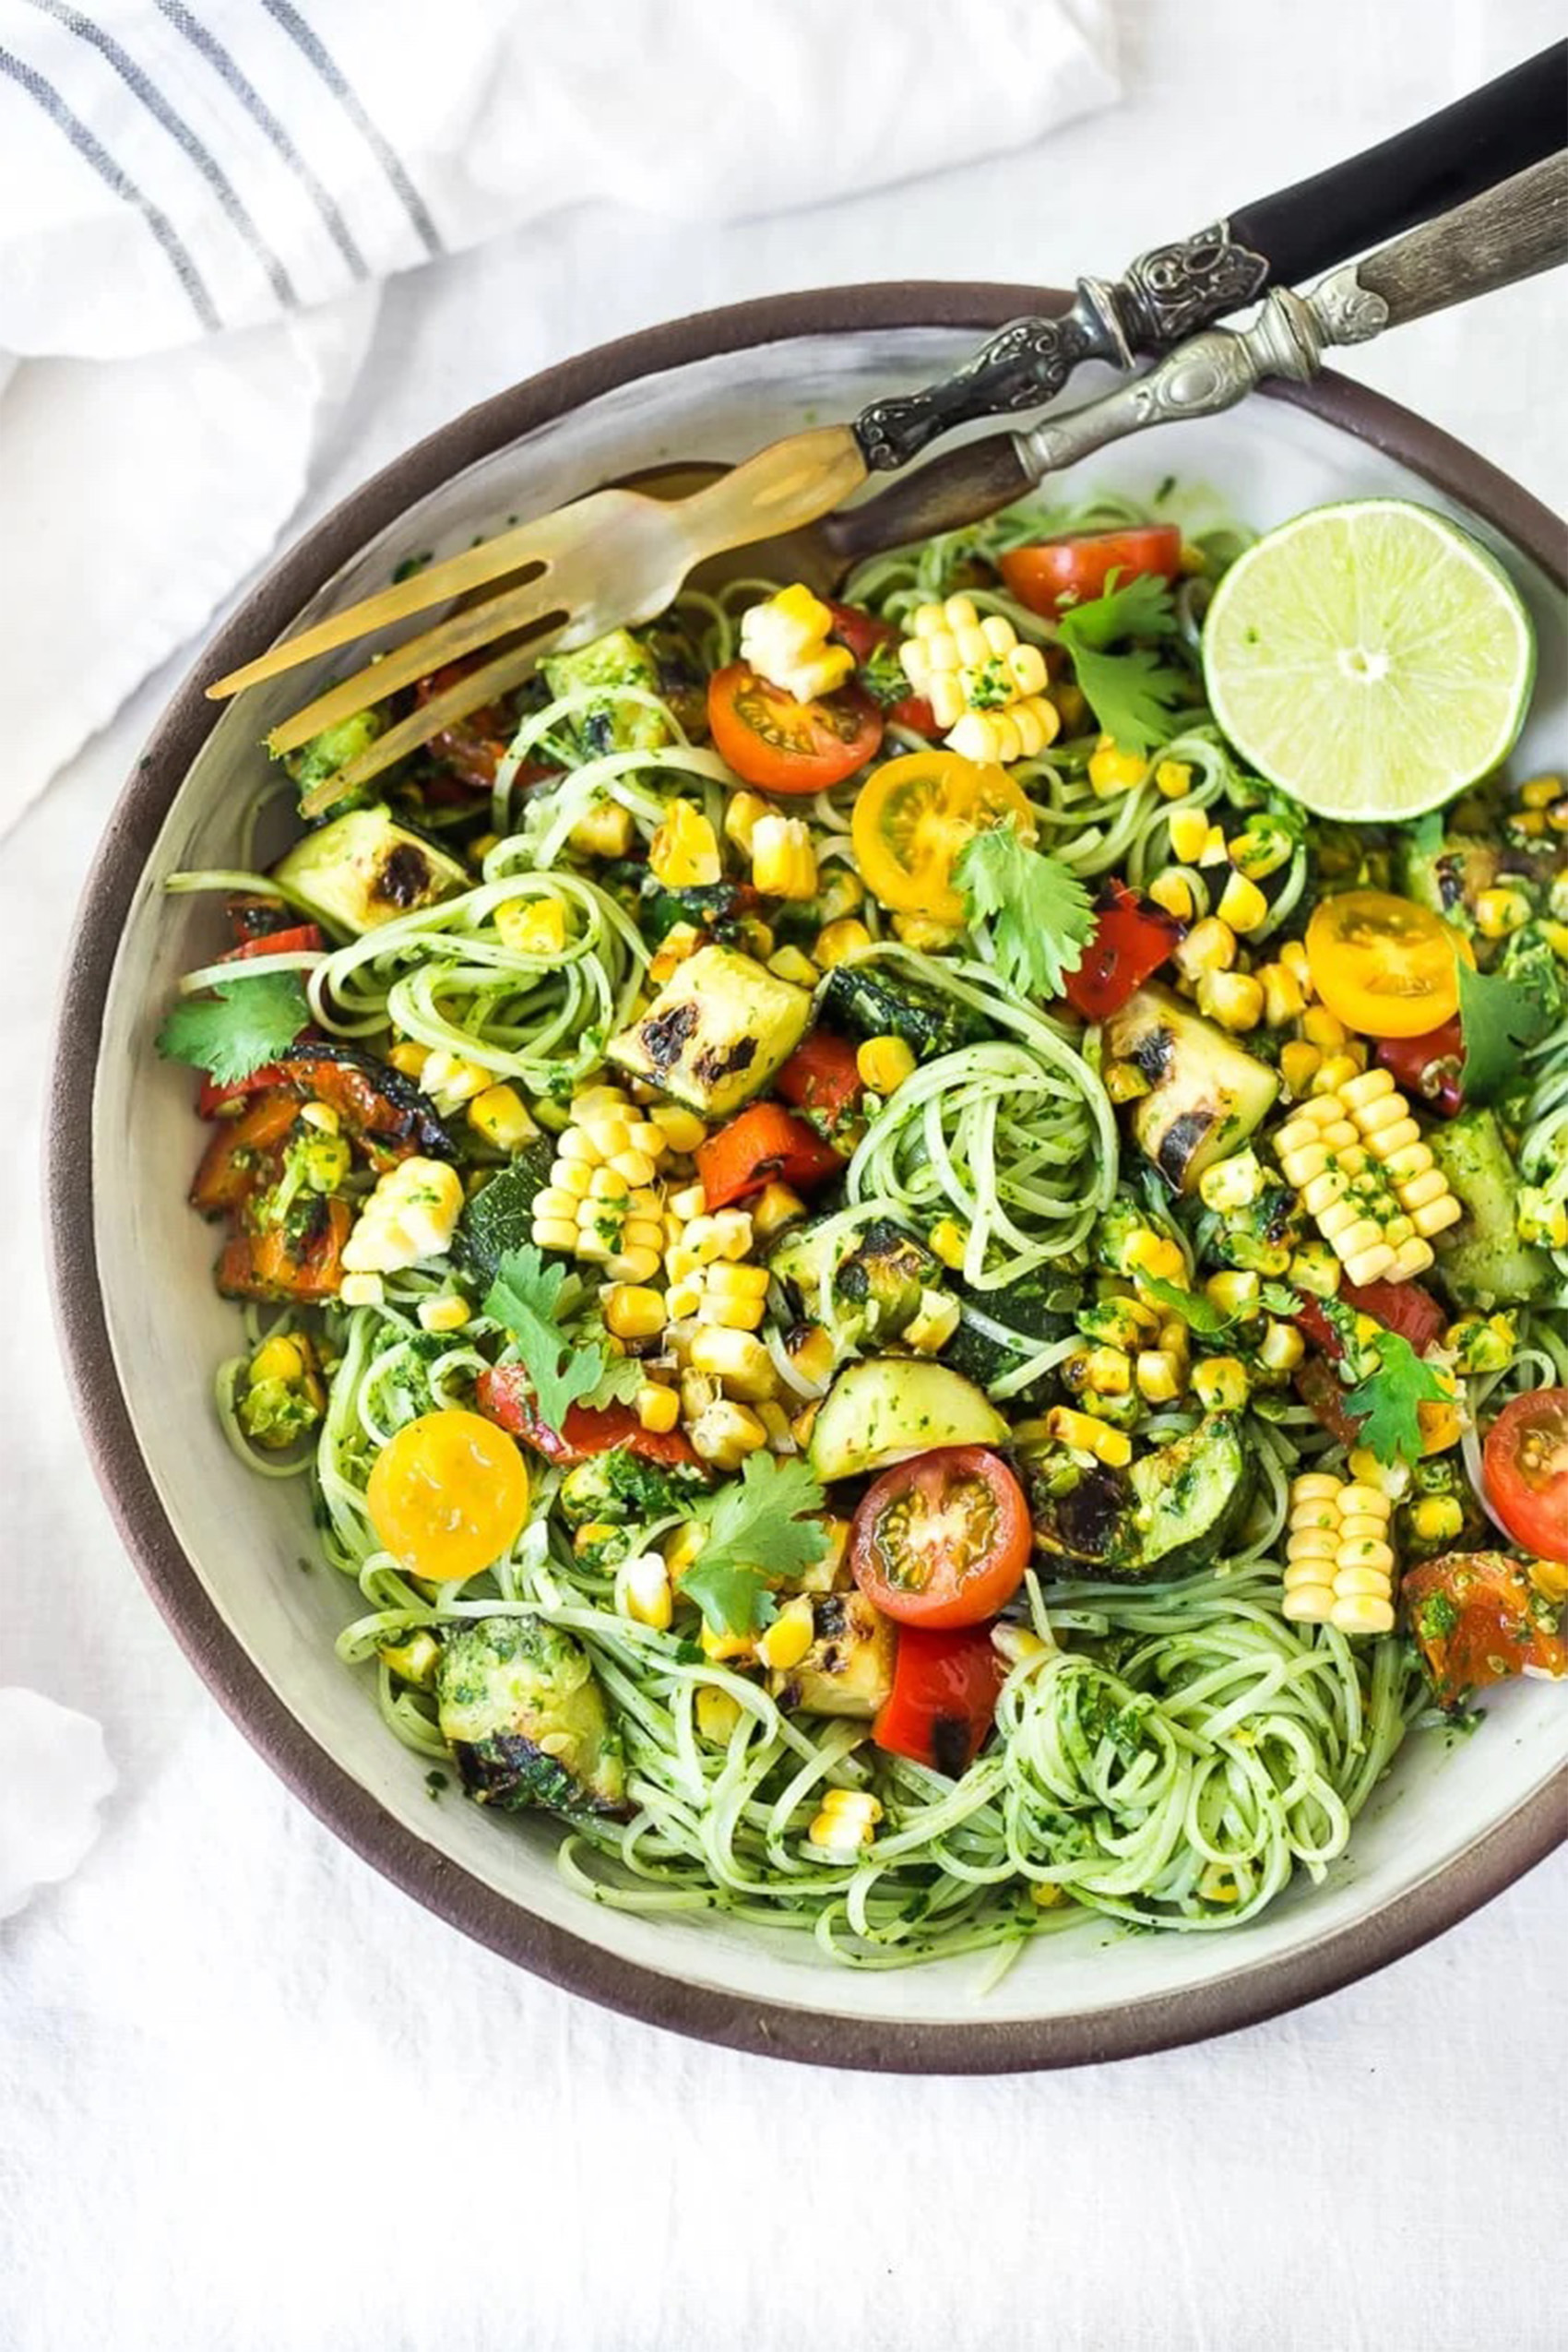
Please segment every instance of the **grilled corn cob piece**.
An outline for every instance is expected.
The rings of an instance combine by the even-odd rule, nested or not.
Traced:
[[[900,661],[914,692],[927,698],[948,745],[968,758],[1003,764],[1035,755],[1054,739],[1061,724],[1057,709],[1046,695],[1047,673],[1043,656],[1037,647],[1020,643],[1011,624],[998,614],[981,619],[969,598],[955,596],[917,608],[912,619],[913,635],[900,647]]]
[[[1283,1614],[1297,1621],[1327,1622],[1349,1635],[1390,1633],[1395,1623],[1393,1595],[1395,1555],[1389,1538],[1393,1497],[1369,1483],[1341,1480],[1331,1473],[1311,1471],[1291,1481]]]
[[[1323,1084],[1334,1064],[1325,1063],[1311,1094],[1274,1139],[1281,1169],[1355,1284],[1411,1279],[1433,1264],[1431,1238],[1460,1218],[1461,1206],[1420,1134],[1405,1097],[1396,1089],[1392,1075],[1382,1067],[1336,1077],[1337,1083]]]
[[[848,647],[828,643],[834,619],[828,608],[805,585],[795,582],[742,614],[740,641],[741,657],[769,683],[800,701],[811,700],[844,685],[854,671],[854,657]]]

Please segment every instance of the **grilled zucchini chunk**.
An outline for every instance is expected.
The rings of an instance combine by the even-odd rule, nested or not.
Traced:
[[[789,1285],[802,1315],[814,1320],[819,1311],[824,1274],[829,1274],[830,1292],[844,1346],[855,1348],[873,1339],[880,1343],[898,1336],[920,1313],[922,1289],[941,1285],[944,1269],[922,1243],[891,1219],[876,1218],[852,1236],[834,1241],[823,1221],[787,1230],[769,1259],[770,1271]]]
[[[769,1681],[773,1696],[788,1710],[802,1709],[825,1716],[874,1717],[891,1693],[896,1642],[894,1624],[856,1589],[815,1595],[813,1601],[814,1639],[812,1647],[795,1668],[775,1673]]]
[[[605,1701],[587,1652],[576,1640],[533,1615],[480,1619],[445,1638],[435,1676],[439,1727],[453,1751],[463,1787],[476,1800],[511,1810],[536,1803],[559,1812],[618,1812],[624,1810],[624,1769],[619,1739],[611,1727]]]
[[[617,1526],[660,1519],[683,1509],[693,1492],[704,1490],[708,1483],[706,1472],[693,1466],[658,1464],[622,1445],[608,1450],[573,1467],[564,1479],[557,1501],[563,1518],[574,1528],[595,1522]]]
[[[1208,1020],[1189,1011],[1172,992],[1156,985],[1139,990],[1105,1027],[1106,1058],[1133,1063],[1150,1088],[1132,1104],[1133,1132],[1141,1149],[1176,1190],[1191,1193],[1207,1165],[1235,1150],[1259,1125],[1277,1094],[1278,1077]]]
[[[1236,1416],[1208,1414],[1189,1433],[1141,1457],[1123,1473],[1096,1463],[1073,1479],[1055,1467],[1032,1470],[1028,1483],[1038,1548],[1064,1573],[1114,1579],[1171,1577],[1218,1559],[1245,1516],[1251,1493],[1246,1457]]]
[[[388,720],[380,709],[371,707],[325,729],[284,757],[285,768],[303,794],[329,779],[349,762],[369,750],[384,732]]]
[[[967,1445],[996,1446],[1007,1442],[1007,1425],[979,1388],[941,1363],[925,1359],[884,1357],[852,1361],[837,1376],[815,1415],[807,1451],[808,1467],[823,1482],[871,1473],[933,1448]]]
[[[683,962],[645,1014],[607,1046],[609,1061],[707,1118],[724,1119],[766,1086],[803,1036],[812,1014],[809,992],[773,974],[752,957],[716,944],[700,949]]]
[[[1464,1209],[1462,1219],[1435,1240],[1438,1274],[1452,1301],[1481,1309],[1535,1304],[1550,1295],[1554,1278],[1551,1262],[1544,1252],[1519,1240],[1516,1229],[1517,1176],[1494,1111],[1476,1107],[1433,1127],[1425,1140]]]
[[[901,968],[893,969],[872,955],[837,965],[818,988],[816,1016],[820,1025],[861,1040],[893,1034],[907,1042],[918,1061],[925,1061],[985,1039],[989,1033],[984,1020]]]
[[[463,866],[419,835],[395,823],[385,805],[351,811],[304,835],[271,870],[276,879],[331,927],[356,934],[439,901],[469,887],[469,877]]]
[[[628,687],[657,696],[663,693],[659,666],[653,655],[625,628],[618,628],[577,649],[548,657],[540,667],[552,698],[593,688],[595,697],[571,718],[566,730],[581,754],[588,758],[621,750],[659,748],[671,740],[663,714],[624,694]]]

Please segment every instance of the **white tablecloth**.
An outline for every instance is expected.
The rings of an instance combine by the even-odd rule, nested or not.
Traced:
[[[410,1905],[329,1839],[271,1777],[185,1669],[125,1560],[84,1462],[49,1336],[34,1193],[48,1022],[67,920],[104,814],[173,674],[160,677],[65,776],[0,853],[8,1148],[0,1160],[7,1311],[0,1322],[0,1446],[4,1447],[0,1680],[30,1682],[102,1718],[123,1777],[101,1842],[78,1875],[0,1930],[0,2344],[8,2352],[360,2352],[753,2346],[1154,2348],[1548,2352],[1567,2343],[1554,2227],[1568,2113],[1561,2051],[1568,1860],[1562,1856],[1443,1942],[1327,2002],[1220,2043],[1114,2068],[1033,2079],[941,2083],[818,2075],[690,2045],[602,2013],[511,1970]],[[1129,103],[1028,154],[818,212],[698,237],[590,216],[556,239],[549,300],[525,311],[508,300],[508,252],[476,254],[393,287],[367,374],[313,487],[315,510],[448,412],[548,360],[665,315],[821,279],[942,274],[1029,279],[1105,268],[1451,97],[1553,35],[1549,0],[1391,0],[1383,9],[1301,9],[1277,0],[1139,0],[1124,8]],[[1354,371],[1418,404],[1560,505],[1568,481],[1562,303],[1540,284],[1357,356]]]

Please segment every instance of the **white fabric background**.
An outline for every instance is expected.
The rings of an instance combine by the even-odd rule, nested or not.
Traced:
[[[269,1776],[185,1669],[127,1566],[83,1460],[48,1330],[34,1185],[48,1024],[67,920],[104,814],[174,675],[171,665],[70,768],[0,850],[0,935],[7,944],[0,1204],[7,1313],[0,1320],[1,1680],[30,1682],[102,1718],[122,1776],[102,1838],[78,1875],[0,1930],[0,2344],[6,2352],[353,2352],[831,2347],[1166,2352],[1557,2352],[1568,2341],[1555,2239],[1568,2104],[1560,2053],[1568,1917],[1568,1857],[1560,1857],[1441,1942],[1332,2001],[1220,2043],[1110,2069],[1016,2081],[932,2082],[819,2075],[689,2045],[591,2010],[466,1944],[341,1851]],[[1051,279],[1102,267],[1440,103],[1554,35],[1549,0],[1389,0],[1377,11],[1251,0],[1124,0],[1126,106],[1061,133],[1045,149],[797,217],[697,232],[594,210],[551,229],[538,299],[514,302],[517,255],[501,246],[392,287],[364,377],[315,470],[313,512],[452,410],[556,356],[666,315],[786,286],[909,273]],[[1540,282],[1353,358],[1353,370],[1421,406],[1561,505],[1568,479],[1562,295]],[[959,9],[932,73],[962,65]]]

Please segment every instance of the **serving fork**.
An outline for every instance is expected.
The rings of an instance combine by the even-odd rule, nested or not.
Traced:
[[[1324,351],[1507,284],[1562,261],[1568,244],[1568,158],[1557,154],[1494,187],[1499,172],[1557,138],[1563,43],[1423,125],[1186,243],[1142,256],[1115,286],[1087,279],[1060,316],[1015,321],[943,384],[873,404],[850,424],[816,428],[777,443],[683,498],[657,498],[626,487],[604,489],[434,565],[291,638],[208,689],[223,696],[420,612],[464,599],[461,606],[310,702],[267,739],[276,754],[454,662],[462,671],[305,798],[305,814],[320,814],[458,718],[521,684],[544,656],[663,611],[698,564],[740,546],[789,537],[791,573],[826,588],[866,554],[976,520],[1107,443],[1156,423],[1219,411],[1271,375],[1303,382],[1319,371]],[[841,505],[872,473],[901,466],[955,426],[1041,404],[1091,357],[1128,368],[1134,350],[1163,347],[1168,356],[1101,398],[1024,430],[976,439],[859,505]],[[1445,194],[1491,187],[1362,262],[1335,270],[1304,298],[1282,283],[1368,238],[1429,214]],[[1189,331],[1268,289],[1263,310],[1245,330]]]

